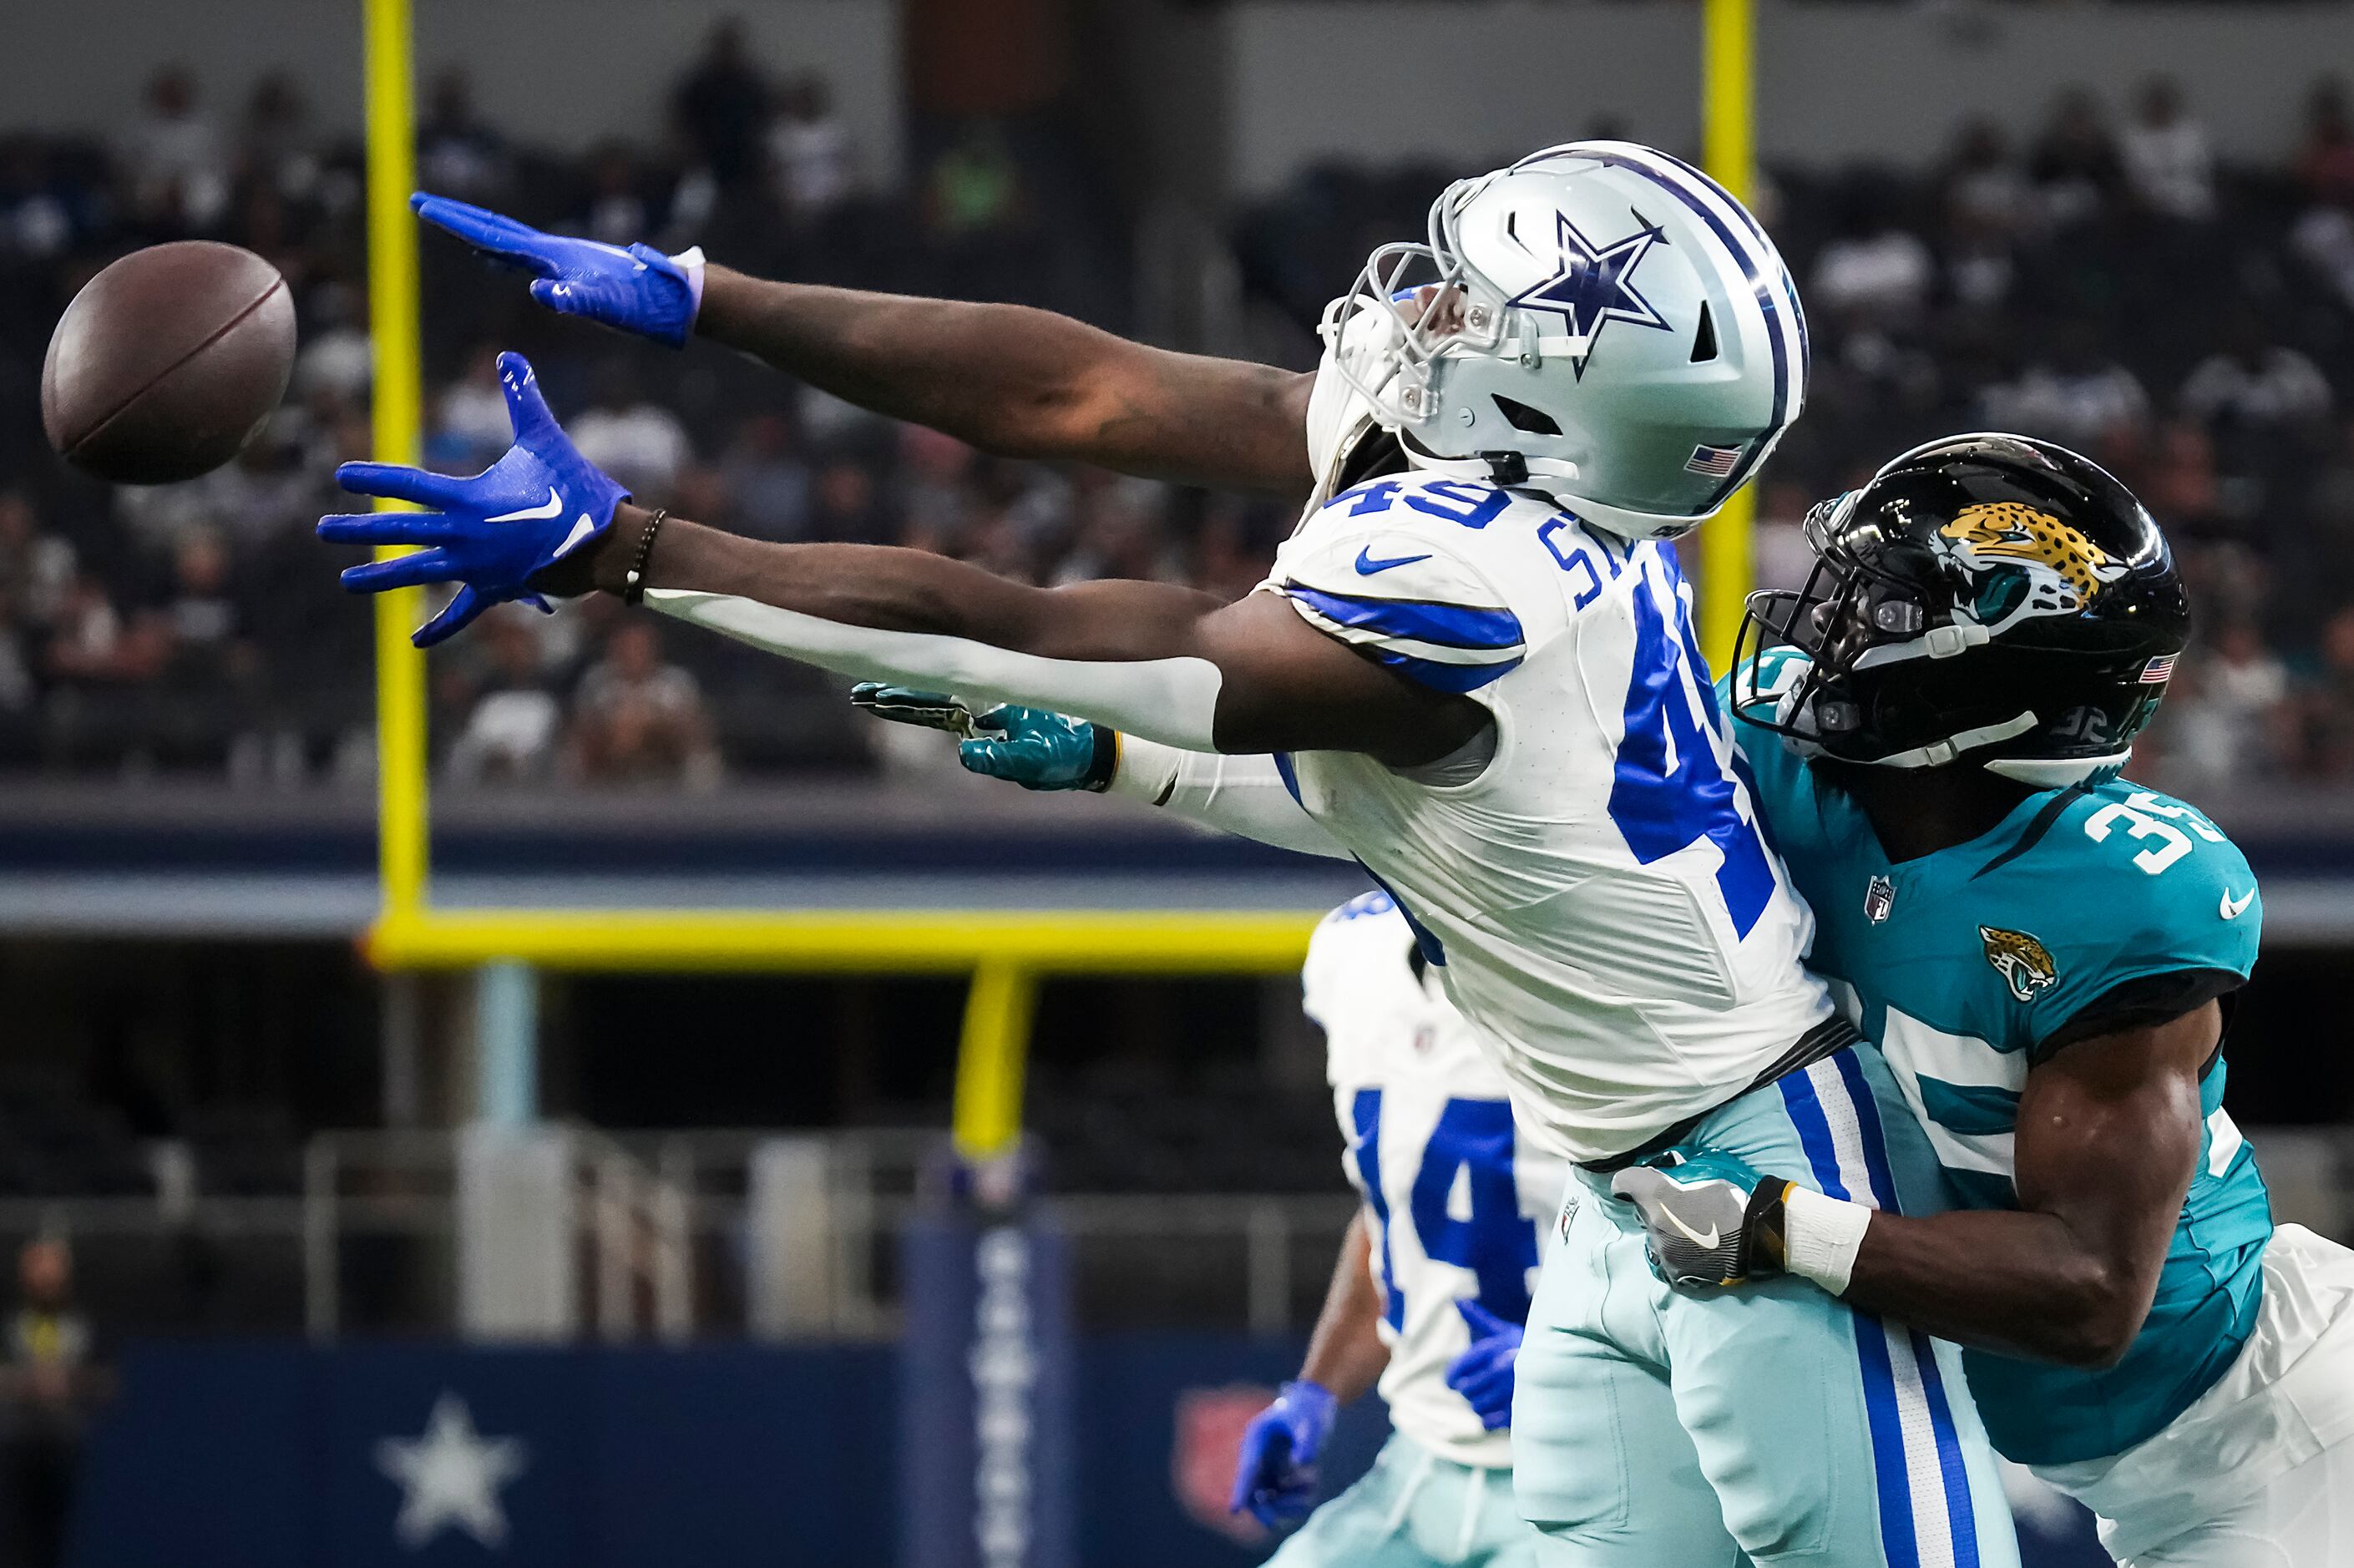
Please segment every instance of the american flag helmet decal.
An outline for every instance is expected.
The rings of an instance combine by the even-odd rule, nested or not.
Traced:
[[[1719,447],[1702,444],[1696,446],[1684,466],[1688,471],[1710,477],[1722,478],[1729,477],[1737,466],[1743,450],[1741,446]]]
[[[2178,655],[2170,653],[2150,658],[2138,678],[2141,683],[2162,683],[2168,682],[2170,678]]]

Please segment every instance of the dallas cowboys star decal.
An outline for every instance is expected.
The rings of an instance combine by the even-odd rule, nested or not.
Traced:
[[[1661,228],[1630,210],[1638,226],[1636,232],[1608,246],[1596,246],[1563,214],[1556,213],[1560,270],[1507,302],[1511,305],[1561,315],[1567,323],[1566,336],[1582,344],[1572,363],[1580,376],[1604,326],[1614,321],[1667,331],[1670,325],[1634,288],[1630,276],[1653,244],[1666,242]]]

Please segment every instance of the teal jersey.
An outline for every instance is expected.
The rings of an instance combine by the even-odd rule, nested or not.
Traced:
[[[2035,794],[1981,838],[1921,858],[1892,863],[1860,806],[1815,773],[1770,730],[1733,724],[1761,821],[1818,922],[1809,964],[1885,1057],[1966,1208],[2017,1208],[2012,1145],[2021,1089],[2039,1052],[2088,1007],[2131,981],[2197,970],[2245,978],[2255,959],[2263,908],[2244,857],[2201,813],[2126,780]],[[2200,1085],[2206,1129],[2197,1171],[2146,1323],[2118,1366],[2104,1370],[2056,1367],[1971,1350],[1965,1358],[1970,1383],[1995,1446],[2009,1458],[2034,1465],[2114,1455],[2158,1432],[2211,1386],[2235,1357],[2253,1327],[2261,1288],[2261,1256],[2273,1228],[2267,1194],[2253,1156],[2221,1104],[2227,1070],[2220,1054]],[[1764,654],[1759,685],[1770,692],[1804,662],[1794,650]]]

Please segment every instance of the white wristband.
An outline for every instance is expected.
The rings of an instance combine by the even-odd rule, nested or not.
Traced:
[[[1105,792],[1140,800],[1155,806],[1165,804],[1175,784],[1182,761],[1187,754],[1179,749],[1121,732],[1119,736],[1115,771]]]
[[[703,301],[706,259],[698,244],[668,258],[686,274],[691,292],[691,308],[688,320],[690,333]]]
[[[1835,1296],[1842,1294],[1850,1283],[1856,1258],[1874,1210],[1867,1206],[1834,1198],[1793,1183],[1786,1196],[1784,1224],[1785,1271],[1809,1279]]]

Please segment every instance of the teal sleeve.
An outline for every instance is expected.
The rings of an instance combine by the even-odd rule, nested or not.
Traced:
[[[2044,889],[2053,917],[2039,922],[2039,929],[2053,933],[2054,981],[2033,1001],[2027,1014],[2031,1040],[2050,1040],[2088,1006],[2129,981],[2180,971],[2206,970],[2247,978],[2256,960],[2264,909],[2254,877],[2240,852],[2207,823],[2187,809],[2145,794],[2138,799],[2185,813],[2170,821],[2152,810],[2142,812],[2190,835],[2193,847],[2152,873],[2136,863],[2137,853],[2162,853],[2169,842],[2157,835],[2132,837],[2133,818],[2119,813],[2102,825],[2095,811],[2073,811],[2054,831],[2086,837],[2086,853],[2073,858],[2069,877]],[[2104,841],[2089,842],[2088,821],[2112,829]]]
[[[1748,776],[1757,810],[1766,820],[1769,836],[1776,837],[1798,820],[1796,815],[1808,797],[1804,759],[1795,753],[1779,734],[1743,719],[1734,694],[1751,690],[1747,673],[1754,666],[1758,672],[1758,688],[1769,693],[1777,691],[1782,682],[1803,671],[1806,661],[1795,649],[1776,649],[1759,656],[1717,682],[1718,695],[1727,715],[1731,738]],[[1752,711],[1765,704],[1761,701],[1751,703]]]

